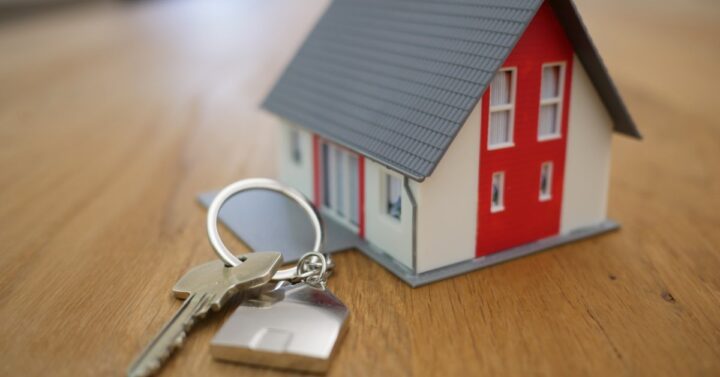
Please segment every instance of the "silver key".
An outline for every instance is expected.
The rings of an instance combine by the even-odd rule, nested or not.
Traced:
[[[241,291],[263,285],[270,280],[282,263],[282,255],[277,252],[262,252],[247,254],[243,263],[236,267],[225,267],[221,260],[206,263],[189,270],[176,284],[173,290],[175,296],[185,300],[179,310],[162,329],[131,365],[127,372],[128,377],[148,376],[156,372],[173,351],[182,344],[187,332],[198,319],[204,317],[210,309],[217,311],[235,294]]]

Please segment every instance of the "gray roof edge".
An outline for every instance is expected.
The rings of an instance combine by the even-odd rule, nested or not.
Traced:
[[[627,108],[603,61],[577,8],[572,0],[548,0],[551,6],[564,28],[567,36],[574,47],[576,55],[587,72],[590,79],[614,122],[614,131],[642,140],[642,136]]]
[[[293,126],[299,127],[322,138],[340,146],[356,152],[378,164],[398,173],[404,176],[406,176],[418,182],[424,181],[431,174],[425,175],[419,174],[404,168],[390,164],[385,161],[380,157],[376,156],[369,152],[361,151],[356,147],[348,144],[331,136],[291,120],[284,116],[279,114],[268,106],[266,101],[263,101],[261,108],[271,114],[281,119],[287,123]]]

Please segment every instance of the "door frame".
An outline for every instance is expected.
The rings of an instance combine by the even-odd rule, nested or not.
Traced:
[[[348,148],[314,134],[313,139],[313,170],[314,196],[313,201],[316,207],[325,215],[346,227],[363,238],[365,234],[365,161],[364,156]],[[342,190],[343,194],[343,205],[348,213],[343,214],[331,205],[326,205],[325,200],[326,196],[325,189],[325,171],[326,163],[323,156],[323,149],[325,145],[328,149],[328,155],[333,156],[339,151],[342,156],[342,162],[345,167],[342,181],[345,186]],[[350,212],[352,203],[350,197],[352,192],[351,183],[356,184],[357,222],[352,222]],[[355,157],[357,161],[356,175],[354,181],[351,176],[349,166],[349,157]],[[329,157],[328,169],[333,170],[335,161],[333,157]],[[336,182],[330,182],[331,193],[336,189]]]

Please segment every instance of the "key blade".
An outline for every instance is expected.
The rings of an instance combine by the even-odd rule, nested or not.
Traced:
[[[192,325],[200,318],[204,317],[211,308],[217,311],[233,295],[241,290],[253,288],[268,282],[282,262],[282,254],[275,252],[265,252],[254,254],[249,254],[245,259],[244,263],[236,267],[225,267],[221,261],[206,263],[188,271],[176,285],[173,291],[177,297],[188,297],[178,311],[133,363],[128,371],[128,377],[137,377],[150,375],[161,367],[162,363],[169,357],[173,350],[181,345]]]
[[[191,294],[183,303],[177,312],[133,362],[127,372],[127,377],[144,377],[149,376],[156,372],[173,351],[183,343],[188,331],[196,321],[200,317],[204,316],[208,311],[211,298],[209,294]]]

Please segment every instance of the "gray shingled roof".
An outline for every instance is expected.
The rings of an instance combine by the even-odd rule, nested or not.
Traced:
[[[264,107],[274,113],[338,143],[342,144],[414,179],[421,180],[430,175],[492,79],[541,5],[542,0],[472,0],[460,1],[374,0],[335,0],[320,20],[264,102]],[[635,136],[639,136],[570,0],[552,0],[553,7],[567,29],[584,35],[571,38],[580,59],[589,71],[592,80],[614,119],[617,131]]]

